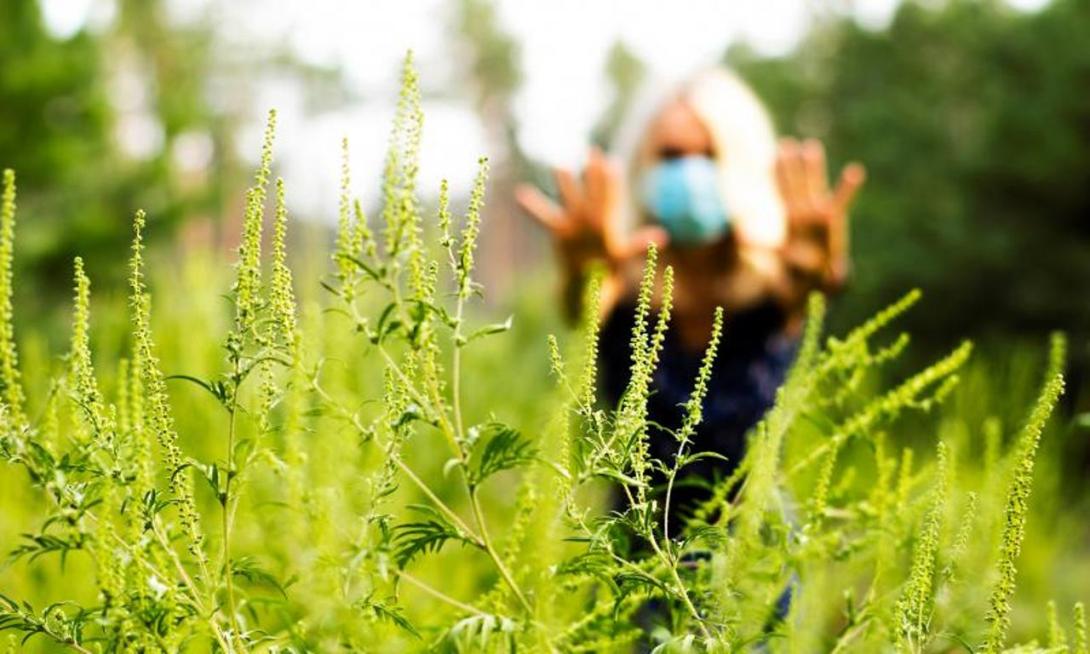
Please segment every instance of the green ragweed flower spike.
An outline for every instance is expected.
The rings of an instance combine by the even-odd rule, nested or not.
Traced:
[[[990,607],[986,619],[991,626],[983,648],[986,652],[993,653],[1003,650],[1010,623],[1011,602],[1017,582],[1017,560],[1021,551],[1029,508],[1028,504],[1032,489],[1033,474],[1040,440],[1045,425],[1064,390],[1064,380],[1060,370],[1064,342],[1062,338],[1053,338],[1048,372],[1052,374],[1045,382],[1016,443],[1018,453],[1013,474],[1007,493],[1006,507],[998,560],[999,578],[991,594]]]

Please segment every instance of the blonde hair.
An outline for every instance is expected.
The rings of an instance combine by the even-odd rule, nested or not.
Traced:
[[[660,84],[653,103],[648,101],[650,93],[645,90],[643,103],[637,101],[637,108],[628,127],[619,133],[619,141],[629,161],[629,188],[635,189],[641,176],[657,155],[648,148],[648,127],[665,104],[679,100],[690,106],[707,128],[714,143],[720,174],[719,184],[741,248],[751,254],[783,246],[787,233],[785,210],[773,175],[777,148],[776,135],[768,113],[751,88],[734,73],[721,67],[703,70],[667,93],[664,102]],[[629,220],[644,222],[648,217],[635,196],[630,193]]]

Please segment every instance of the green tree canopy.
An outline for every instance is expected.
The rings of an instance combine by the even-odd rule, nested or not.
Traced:
[[[907,287],[921,286],[933,310],[917,314],[910,329],[926,341],[947,342],[951,333],[1027,335],[1063,327],[1083,342],[1090,331],[1090,180],[1090,50],[1090,4],[1077,0],[1058,0],[1036,14],[1019,13],[993,0],[957,0],[934,8],[905,2],[887,29],[872,32],[846,19],[825,21],[788,57],[768,59],[736,47],[727,56],[768,101],[781,131],[825,139],[834,158],[863,160],[869,168],[869,180],[853,219],[855,286],[841,307],[843,320],[852,321]]]

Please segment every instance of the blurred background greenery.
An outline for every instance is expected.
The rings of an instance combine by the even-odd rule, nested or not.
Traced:
[[[1090,5],[1083,0],[979,0],[780,3],[770,10],[726,10],[698,1],[665,8],[647,4],[644,18],[561,2],[549,11],[478,0],[401,5],[382,1],[362,9],[335,2],[287,3],[276,12],[247,0],[0,0],[0,165],[17,169],[20,189],[19,303],[25,320],[46,320],[56,292],[66,292],[70,258],[81,252],[99,288],[113,288],[123,277],[116,259],[125,246],[131,212],[141,206],[152,216],[154,236],[175,258],[208,249],[228,255],[236,242],[246,170],[256,151],[257,124],[270,104],[282,111],[279,158],[312,252],[327,241],[334,220],[340,134],[352,135],[356,180],[365,202],[372,202],[399,57],[406,48],[416,48],[422,71],[428,124],[423,165],[424,181],[450,174],[455,192],[465,192],[475,156],[488,153],[493,163],[482,263],[491,304],[500,312],[551,264],[543,235],[516,211],[512,185],[528,178],[548,186],[551,164],[577,165],[582,143],[611,146],[642,85],[718,60],[737,68],[766,101],[782,133],[823,138],[835,164],[857,158],[871,171],[853,217],[854,280],[834,305],[833,325],[852,325],[912,286],[924,289],[926,308],[907,321],[920,356],[930,356],[966,335],[997,351],[1043,340],[1048,330],[1062,329],[1072,336],[1071,406],[1086,408],[1090,347],[1090,117]],[[1090,466],[1084,437],[1072,445],[1073,460]],[[564,121],[543,122],[541,105]]]

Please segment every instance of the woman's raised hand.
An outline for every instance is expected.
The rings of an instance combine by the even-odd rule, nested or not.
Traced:
[[[641,228],[631,235],[624,234],[621,218],[622,184],[618,166],[597,149],[593,147],[581,179],[577,179],[569,170],[557,168],[554,172],[560,198],[559,205],[534,186],[523,184],[516,189],[516,199],[521,207],[539,222],[551,233],[562,261],[569,273],[579,275],[588,263],[601,259],[614,270],[631,257],[642,254],[651,242],[661,246],[667,241],[665,231],[659,227],[647,226]]]
[[[785,207],[788,224],[788,237],[784,252],[789,263],[794,267],[820,277],[823,285],[835,288],[843,284],[848,274],[848,210],[857,192],[865,180],[865,169],[860,163],[850,163],[842,170],[835,188],[830,189],[824,148],[820,141],[808,139],[800,143],[793,139],[781,140],[775,168],[777,181]]]

